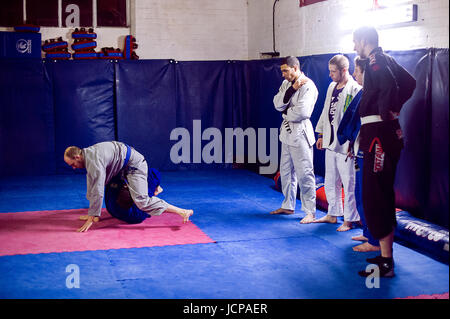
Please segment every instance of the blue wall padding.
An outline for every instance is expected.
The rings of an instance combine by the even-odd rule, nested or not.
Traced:
[[[248,127],[257,128],[266,128],[266,155],[269,151],[270,143],[268,138],[270,128],[279,128],[282,119],[280,113],[275,110],[272,103],[274,95],[278,92],[282,79],[278,61],[281,59],[273,59],[271,60],[257,60],[235,63],[236,76],[239,80],[239,85],[235,85],[235,93],[239,98],[235,100],[237,112],[235,113],[241,121],[241,127],[244,129]],[[281,151],[279,146],[278,157]]]
[[[225,128],[233,128],[233,112],[232,103],[233,99],[232,80],[232,74],[233,70],[229,61],[209,61],[200,63],[193,61],[182,61],[175,64],[176,74],[177,98],[176,113],[177,127],[186,127],[191,134],[191,140],[198,139],[194,136],[193,119],[201,120],[201,133],[206,129],[212,127],[219,129],[222,136],[222,163],[224,162],[225,156]],[[204,164],[199,155],[195,156],[196,152],[193,141],[191,144],[191,164],[186,167],[197,168],[209,166],[211,164]],[[201,141],[201,149],[213,139]],[[200,157],[200,164],[197,162]]]
[[[210,127],[215,127],[222,130],[227,127],[232,127],[232,93],[232,81],[231,83],[232,69],[230,63],[226,61],[211,61],[203,62],[201,66],[196,61],[181,61],[176,64],[177,96],[177,125],[192,128],[192,119],[198,119],[202,121],[202,129]]]
[[[406,211],[397,212],[397,227],[394,234],[399,238],[435,256],[448,261],[449,255],[449,233],[448,229],[438,225],[427,222],[422,219],[416,218]]]
[[[449,221],[449,138],[448,134],[449,128],[449,49],[437,51],[432,62],[431,101],[431,121],[430,152],[430,161],[431,167],[430,171],[429,188],[429,193],[426,195],[428,199],[427,207],[424,211],[424,218],[437,224],[446,226],[448,229]]]
[[[414,216],[443,226],[448,227],[448,212],[448,199],[448,148],[442,145],[448,145],[448,49],[431,49],[427,50],[412,50],[410,57],[404,52],[390,53],[409,70],[416,78],[416,89],[411,99],[406,102],[400,114],[399,120],[403,131],[405,143],[398,166],[395,185],[397,206],[408,211]],[[419,59],[414,67],[412,59]]]
[[[63,162],[63,153],[66,147],[73,145],[81,147],[86,147],[99,142],[116,139],[115,130],[114,97],[114,65],[108,61],[98,60],[94,61],[68,61],[48,62],[44,65],[52,82],[55,123],[55,143],[56,171],[60,173],[73,170]]]
[[[176,94],[174,65],[167,60],[143,60],[131,61],[125,60],[115,64],[116,76],[117,119],[117,133],[118,139],[132,146],[146,157],[148,164],[159,169],[174,169],[175,165],[169,159],[171,143],[169,139],[171,130],[176,127]]]
[[[427,92],[426,83],[428,82],[430,65],[430,59],[426,51],[424,55],[417,63],[415,69],[412,73],[416,79],[416,88],[412,96],[404,105],[400,113],[399,121],[403,131],[404,139],[404,147],[397,168],[396,181],[395,185],[397,206],[412,212],[418,207],[426,207],[426,198],[430,165],[429,148],[430,142],[429,140],[430,124],[428,119],[430,106],[427,101]]]
[[[185,127],[190,131],[191,161],[193,160],[192,137],[192,119],[202,120],[202,130],[214,126],[222,131],[228,127],[279,128],[282,116],[274,109],[272,100],[283,80],[279,68],[280,59],[241,61],[190,61],[148,60],[111,62],[107,60],[45,62],[33,59],[29,61],[1,60],[1,128],[0,145],[3,152],[14,156],[0,156],[0,174],[5,175],[53,174],[72,171],[63,161],[62,153],[68,145],[88,146],[101,141],[118,139],[132,145],[148,158],[150,166],[165,170],[216,167],[205,162],[174,165],[170,158],[170,148],[177,142],[169,140],[170,132],[177,127]],[[430,49],[388,52],[417,77],[417,89],[401,111],[400,120],[404,133],[405,145],[398,167],[396,183],[397,207],[407,210],[414,216],[448,227],[448,201],[448,49]],[[315,126],[322,110],[327,87],[330,82],[327,64],[333,54],[300,57],[302,70],[317,84],[319,95],[311,120]],[[323,175],[324,168],[323,152],[315,151],[314,165],[316,174]],[[346,54],[350,59],[352,73],[354,53]],[[203,141],[202,146],[209,142]]]
[[[253,116],[250,114],[251,110],[249,100],[250,102],[250,96],[248,78],[249,78],[248,67],[249,61],[231,61],[232,77],[231,76],[232,86],[232,109],[233,114],[232,119],[233,127],[241,127],[245,130],[248,126],[249,128],[250,120]]]
[[[54,127],[53,104],[50,84],[42,66],[43,62],[39,59],[8,60],[0,59],[0,162],[0,175],[26,175],[45,174],[55,171],[54,148]]]
[[[255,128],[260,127],[270,128],[271,127],[279,127],[282,119],[280,113],[274,109],[273,102],[273,97],[278,91],[280,85],[283,80],[281,76],[280,67],[279,63],[280,59],[270,60],[250,61],[249,79],[251,90],[250,103],[251,101],[250,119],[250,125]]]

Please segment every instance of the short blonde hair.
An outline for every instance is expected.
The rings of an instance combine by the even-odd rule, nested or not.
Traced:
[[[81,149],[79,147],[75,146],[70,146],[68,147],[67,147],[64,153],[64,157],[71,158],[69,159],[74,159],[76,155],[80,155],[81,153]]]
[[[329,64],[335,65],[339,70],[347,69],[348,71],[349,67],[349,62],[348,58],[343,55],[335,55],[329,60]]]

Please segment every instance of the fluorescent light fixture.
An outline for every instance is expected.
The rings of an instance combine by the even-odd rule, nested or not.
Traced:
[[[418,16],[418,8],[417,4],[409,4],[407,5],[401,5],[389,7],[380,7],[375,9],[365,10],[361,11],[357,10],[347,13],[341,21],[341,28],[344,30],[351,30],[363,25],[371,25],[375,27],[390,26],[416,21]]]

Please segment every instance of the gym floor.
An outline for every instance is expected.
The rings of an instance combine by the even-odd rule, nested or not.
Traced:
[[[395,242],[394,249],[396,277],[381,279],[378,287],[369,288],[364,279],[356,273],[367,266],[366,258],[373,257],[378,253],[356,253],[351,247],[358,244],[350,238],[361,233],[359,228],[341,233],[336,231],[337,224],[314,224],[302,225],[298,222],[304,215],[299,201],[294,215],[269,215],[270,211],[279,207],[283,199],[282,194],[273,189],[273,180],[245,170],[216,170],[162,172],[163,199],[176,206],[194,209],[191,225],[183,224],[176,214],[169,225],[164,215],[146,219],[144,227],[134,230],[137,234],[119,223],[105,227],[95,225],[86,233],[75,232],[82,224],[77,217],[89,206],[85,196],[85,174],[49,176],[0,178],[0,235],[4,234],[0,248],[0,298],[7,299],[111,298],[118,299],[387,299],[449,293],[449,266]],[[35,244],[27,244],[33,253],[27,253],[21,241],[27,232],[25,224],[20,227],[24,215],[36,238]],[[72,274],[68,265],[76,265],[79,276],[79,288],[68,285]],[[127,234],[143,240],[136,247],[125,238]],[[55,236],[54,232],[61,230],[62,224],[66,227],[64,237]],[[54,244],[59,241],[72,248],[65,251]],[[157,232],[163,238],[153,241],[152,232]],[[100,246],[101,236],[109,236]],[[317,217],[323,216],[325,212],[317,211]],[[45,210],[51,218],[45,219]],[[58,220],[54,215],[65,217]]]

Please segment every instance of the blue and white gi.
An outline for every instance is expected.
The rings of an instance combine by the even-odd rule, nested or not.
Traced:
[[[372,236],[365,221],[362,198],[362,179],[363,157],[363,152],[359,150],[359,132],[361,124],[359,113],[359,105],[363,90],[360,90],[348,107],[339,125],[337,133],[337,137],[342,145],[348,140],[352,146],[353,144],[352,153],[360,169],[355,174],[356,178],[355,187],[356,204],[362,225],[363,232],[363,236],[368,239],[368,243],[374,246],[379,246],[379,241]]]
[[[359,221],[360,219],[356,205],[355,192],[355,169],[353,160],[347,159],[348,141],[343,144],[340,143],[337,137],[337,131],[340,123],[346,110],[354,96],[361,90],[361,86],[350,76],[347,82],[340,92],[336,91],[337,82],[333,82],[329,85],[322,112],[316,127],[316,132],[322,135],[322,146],[325,150],[325,176],[324,187],[328,205],[328,214],[331,216],[344,216],[344,220],[351,222]],[[342,187],[343,185],[345,198],[342,206]]]
[[[281,207],[284,209],[295,210],[296,202],[297,186],[300,185],[300,198],[302,205],[302,210],[306,213],[315,216],[316,206],[316,199],[315,178],[313,164],[313,146],[315,142],[314,130],[310,118],[312,113],[318,96],[318,91],[312,80],[308,78],[302,73],[299,80],[307,79],[307,82],[300,87],[291,97],[287,103],[283,101],[286,91],[292,86],[291,82],[284,80],[273,100],[276,111],[285,112],[281,126],[279,138],[282,145],[280,164],[280,175],[283,195],[285,197]]]

